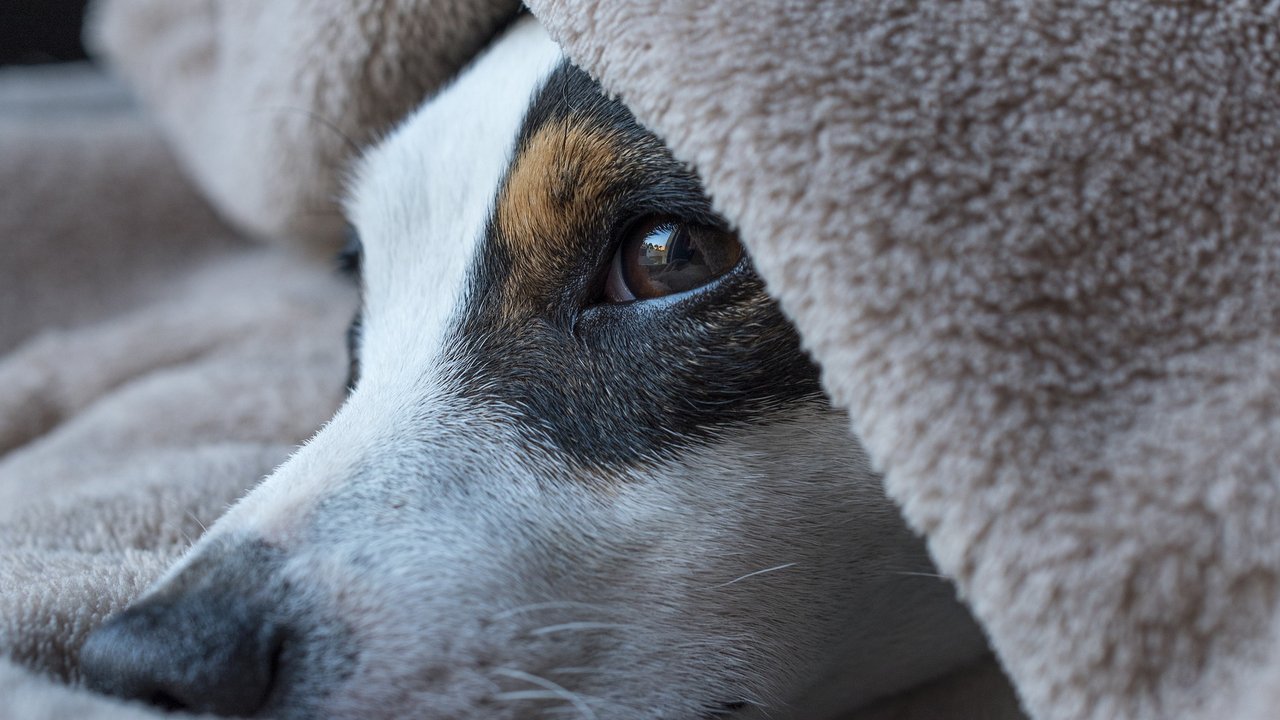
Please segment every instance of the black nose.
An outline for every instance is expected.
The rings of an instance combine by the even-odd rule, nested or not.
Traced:
[[[273,688],[284,631],[268,618],[268,613],[242,596],[205,588],[173,598],[153,598],[126,610],[89,635],[81,651],[81,668],[86,685],[97,691],[124,698],[139,700],[169,709],[211,713],[226,716],[249,716],[263,708]]]

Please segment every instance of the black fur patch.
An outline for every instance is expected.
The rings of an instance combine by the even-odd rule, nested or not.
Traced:
[[[799,339],[746,260],[706,290],[671,303],[607,303],[601,297],[602,282],[622,232],[639,218],[657,214],[708,225],[725,226],[688,168],[676,161],[656,137],[642,128],[620,102],[610,98],[583,72],[565,63],[552,75],[535,99],[520,134],[517,151],[489,223],[479,266],[473,269],[465,316],[448,340],[456,388],[466,399],[503,409],[531,444],[549,445],[588,466],[635,462],[654,455],[671,456],[736,424],[767,422],[771,415],[802,403],[823,403],[816,369],[801,350]],[[522,161],[534,156],[536,165],[518,170]]]
[[[348,226],[344,246],[335,259],[335,264],[339,273],[359,283],[363,258],[363,247],[360,237],[354,227]],[[358,310],[347,330],[346,337],[349,364],[346,385],[348,393],[353,390],[360,374],[359,355],[359,345],[362,328],[361,311]]]

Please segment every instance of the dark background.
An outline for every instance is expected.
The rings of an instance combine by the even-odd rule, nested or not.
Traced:
[[[81,41],[81,27],[86,0],[0,0],[0,65],[45,63],[85,59],[85,54]]]

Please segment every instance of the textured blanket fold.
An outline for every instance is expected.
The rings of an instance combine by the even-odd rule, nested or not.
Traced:
[[[331,413],[341,398],[346,361],[340,338],[354,306],[353,288],[333,277],[329,267],[298,256],[247,245],[221,222],[179,171],[157,133],[113,83],[88,68],[11,71],[0,75],[0,253],[0,545],[0,717],[26,720],[69,717],[116,718],[152,715],[144,710],[74,691],[61,683],[76,678],[76,650],[89,629],[133,598],[236,498],[279,463]]]
[[[183,4],[103,0],[95,8],[96,31],[89,38],[146,100],[170,138],[180,160],[225,215],[258,237],[288,240],[309,249],[340,234],[345,224],[335,205],[353,151],[370,143],[457,71],[518,8],[517,0],[402,2],[379,0],[357,4],[300,0],[264,3],[211,0]]]
[[[1042,718],[1188,718],[1232,700],[1271,650],[1280,555],[1280,340],[1280,194],[1275,7],[1260,3],[1024,2],[825,2],[752,9],[664,0],[580,5],[543,0],[531,5],[574,55],[697,167],[821,366],[828,391],[845,406],[910,522],[927,535],[941,569],[956,578],[1033,715]]]
[[[696,169],[822,368],[825,385],[886,475],[888,489],[979,618],[1029,714],[1037,718],[1272,718],[1280,698],[1280,476],[1280,18],[1271,3],[1019,2],[1015,0],[711,3],[682,0],[534,0],[529,6],[571,54]],[[0,666],[0,717],[109,717],[139,713],[24,673],[75,679],[75,648],[87,629],[138,591],[213,517],[323,421],[341,397],[342,333],[352,293],[314,261],[240,244],[182,181],[148,125],[100,88],[73,126],[49,121],[56,98],[32,98],[29,83],[0,77],[0,141],[0,174],[10,191],[0,205],[0,503],[0,647],[26,670]],[[355,143],[368,142],[458,69],[514,10],[510,2],[373,3],[359,13],[334,0],[251,3],[205,0],[194,10],[158,0],[104,0],[97,6],[97,45],[140,95],[201,190],[243,233],[292,239],[294,247],[331,248],[339,221],[333,203]],[[990,666],[943,681],[866,717],[1001,717],[1011,702]],[[151,176],[108,162],[127,144]]]

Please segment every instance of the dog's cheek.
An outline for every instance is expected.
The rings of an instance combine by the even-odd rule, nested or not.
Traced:
[[[314,646],[344,661],[347,672],[324,702],[326,716],[366,718],[371,707],[394,718],[428,706],[441,716],[525,717],[532,706],[517,699],[533,689],[524,675],[548,678],[578,692],[629,703],[627,697],[653,696],[655,681],[671,689],[673,698],[693,698],[697,689],[679,680],[700,665],[687,648],[709,648],[711,640],[695,638],[690,618],[662,619],[682,593],[655,592],[651,583],[636,578],[635,558],[658,541],[649,530],[639,534],[619,525],[619,518],[577,484],[544,495],[530,482],[524,493],[509,490],[520,481],[509,480],[503,502],[497,489],[440,494],[399,507],[395,520],[368,523],[370,492],[323,506],[310,547],[296,549],[284,572],[310,599],[307,604],[344,629],[327,650],[319,639]],[[563,668],[590,668],[598,672],[551,677]],[[645,678],[642,684],[618,681],[619,676]]]

